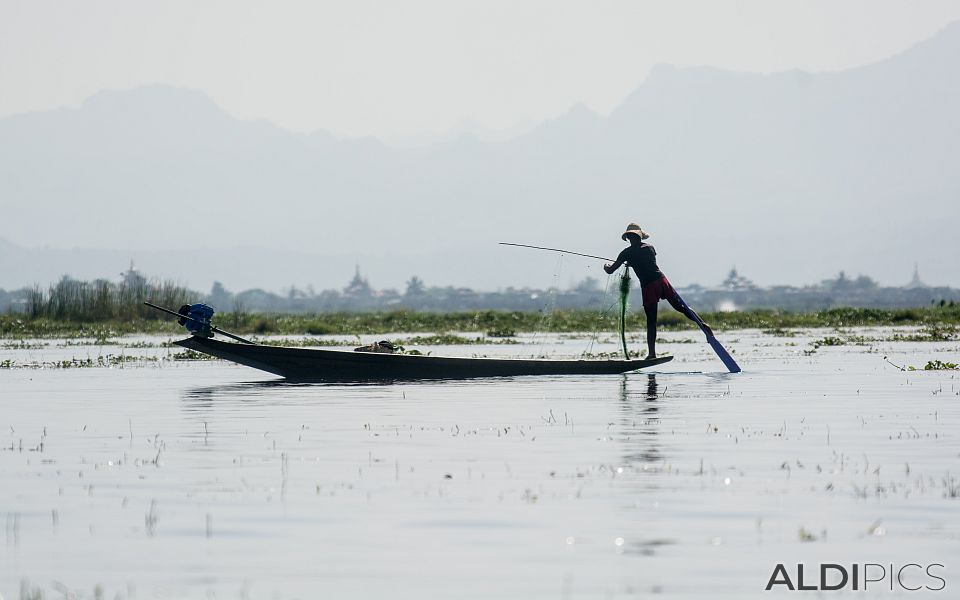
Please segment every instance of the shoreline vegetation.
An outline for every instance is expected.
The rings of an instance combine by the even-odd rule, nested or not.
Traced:
[[[531,312],[491,311],[427,312],[396,310],[375,312],[340,312],[305,314],[217,313],[213,323],[224,330],[243,335],[360,335],[406,333],[480,333],[489,338],[508,338],[521,333],[605,333],[619,330],[616,311],[578,310],[562,310]],[[808,312],[760,310],[702,313],[703,318],[720,332],[743,329],[759,329],[774,335],[791,335],[791,328],[839,328],[881,326],[912,326],[925,328],[933,339],[955,340],[960,329],[960,304],[902,309],[840,308]],[[13,339],[36,338],[93,338],[100,339],[129,334],[188,334],[173,318],[143,306],[146,312],[130,311],[123,316],[104,313],[100,316],[55,315],[11,313],[0,315],[0,338]],[[660,330],[677,331],[694,329],[694,325],[677,313],[665,309],[659,316]],[[646,325],[643,312],[633,310],[627,313],[626,326],[628,332],[640,330]]]
[[[619,330],[619,312],[614,301],[606,310],[556,307],[525,311],[490,310],[420,311],[400,308],[388,310],[293,312],[256,312],[234,307],[234,311],[215,314],[213,324],[235,334],[260,336],[335,335],[347,336],[404,334],[430,334],[429,340],[417,338],[418,343],[455,343],[461,333],[481,334],[481,338],[470,339],[470,343],[509,343],[513,336],[524,333],[611,333]],[[0,339],[57,338],[86,338],[102,340],[129,334],[189,335],[174,318],[142,304],[146,300],[174,309],[199,297],[196,293],[171,281],[149,280],[131,268],[120,284],[101,279],[87,282],[66,278],[44,290],[37,286],[28,292],[23,310],[0,314]],[[843,328],[877,326],[913,326],[922,328],[924,339],[948,341],[960,337],[960,304],[943,300],[936,304],[913,308],[863,308],[845,307],[811,311],[757,309],[700,313],[718,332],[756,328],[772,335],[791,336],[795,328]],[[659,328],[665,331],[691,330],[696,327],[679,313],[666,309],[660,311]],[[645,329],[645,315],[637,306],[626,314],[626,332],[631,333]]]

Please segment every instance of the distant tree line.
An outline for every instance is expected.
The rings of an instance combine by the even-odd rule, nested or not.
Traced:
[[[604,310],[616,305],[615,291],[605,289],[598,280],[588,277],[570,289],[508,288],[492,292],[449,286],[429,286],[416,275],[408,281],[403,292],[391,289],[376,290],[358,270],[346,287],[340,290],[299,289],[293,286],[279,293],[253,289],[233,293],[216,281],[209,293],[194,291],[170,281],[149,280],[131,267],[118,283],[103,279],[86,282],[66,277],[45,289],[38,286],[8,292],[0,289],[0,311],[21,313],[29,317],[65,320],[162,319],[162,314],[143,305],[144,299],[175,309],[184,303],[205,302],[220,312],[245,313],[320,313],[401,310],[440,312],[487,310],[538,312],[573,309]],[[906,308],[960,302],[960,290],[947,287],[927,287],[915,275],[913,284],[901,287],[883,287],[868,276],[848,277],[843,273],[814,285],[759,287],[733,269],[720,286],[711,288],[693,285],[681,289],[685,300],[705,311],[770,308],[805,311],[844,306],[871,308]],[[638,292],[634,292],[630,302],[639,307]]]

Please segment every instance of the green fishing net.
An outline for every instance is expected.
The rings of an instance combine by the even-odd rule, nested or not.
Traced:
[[[626,360],[630,360],[626,342],[626,326],[625,319],[628,303],[628,298],[631,287],[631,279],[629,273],[629,269],[626,265],[620,280],[619,292],[620,306],[620,313],[619,330],[624,354]]]

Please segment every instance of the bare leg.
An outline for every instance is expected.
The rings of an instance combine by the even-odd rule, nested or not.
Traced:
[[[701,319],[692,309],[680,302],[676,296],[668,297],[668,301],[674,309],[683,314],[689,319],[699,325],[701,324],[705,334],[708,338],[715,336],[714,335],[712,328]]]
[[[658,306],[657,302],[649,305],[644,305],[644,310],[646,315],[647,327],[647,336],[648,352],[647,359],[651,359],[656,358],[655,345],[657,330],[657,318]]]

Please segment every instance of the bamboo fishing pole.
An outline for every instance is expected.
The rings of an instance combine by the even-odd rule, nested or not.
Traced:
[[[590,258],[609,261],[613,262],[615,260],[610,258],[580,253],[562,249],[553,248],[536,246],[523,244],[500,242],[499,245],[519,247],[543,250],[558,252]]]
[[[627,299],[630,289],[630,284],[629,265],[624,265],[624,271],[621,277],[619,289],[620,293],[620,309],[619,330],[622,345],[622,349],[626,360],[630,360],[629,353],[627,347],[625,330],[626,326],[625,320],[626,316]],[[519,247],[557,252],[612,262],[615,260],[600,256],[592,255],[561,249],[514,243],[501,242],[500,245]]]

